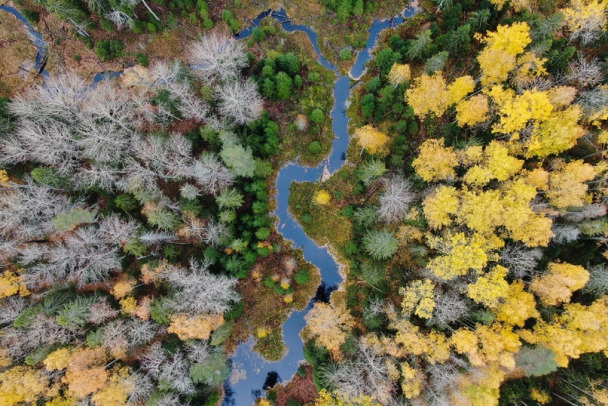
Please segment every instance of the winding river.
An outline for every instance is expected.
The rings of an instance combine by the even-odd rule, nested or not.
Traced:
[[[262,19],[270,16],[278,21],[287,32],[301,31],[307,34],[318,57],[318,62],[326,68],[335,72],[338,77],[334,85],[334,106],[331,112],[332,126],[335,137],[330,156],[314,169],[293,163],[285,165],[278,173],[276,185],[277,190],[276,199],[277,206],[275,214],[278,219],[277,230],[287,239],[293,242],[294,246],[302,249],[305,259],[320,269],[322,281],[315,297],[309,303],[305,310],[292,312],[283,326],[283,339],[287,347],[287,353],[281,361],[269,362],[253,351],[254,340],[240,344],[232,357],[232,377],[225,382],[226,395],[223,406],[233,405],[238,406],[252,405],[255,399],[264,394],[264,390],[278,382],[291,380],[304,358],[302,340],[300,334],[305,325],[304,318],[316,300],[327,301],[332,291],[337,288],[342,279],[339,272],[339,266],[325,247],[319,247],[307,236],[301,226],[288,211],[289,192],[292,182],[314,182],[320,179],[325,169],[333,174],[344,164],[346,151],[349,143],[348,122],[346,111],[351,89],[351,80],[358,80],[365,72],[365,65],[371,58],[371,52],[375,46],[380,35],[385,29],[399,25],[422,10],[414,1],[398,16],[382,20],[375,20],[369,30],[369,36],[365,49],[358,53],[355,63],[347,76],[341,76],[337,68],[322,55],[319,47],[317,34],[308,26],[292,24],[290,19],[284,10],[274,11],[268,10],[260,14],[249,27],[236,36],[237,39],[247,38]]]
[[[306,33],[318,57],[318,63],[337,74],[337,79],[334,85],[334,106],[331,112],[332,126],[335,137],[330,156],[314,169],[293,163],[285,165],[278,173],[276,185],[277,191],[276,198],[277,206],[275,214],[278,219],[277,228],[284,238],[291,240],[296,248],[302,248],[305,259],[320,269],[322,281],[315,296],[304,310],[292,312],[283,326],[283,339],[287,348],[287,353],[281,361],[269,362],[253,350],[254,338],[240,344],[231,358],[232,368],[231,376],[224,385],[226,395],[222,406],[241,406],[252,405],[257,397],[264,396],[264,390],[279,382],[291,380],[304,358],[302,340],[300,334],[305,325],[304,317],[316,301],[328,301],[332,291],[336,289],[342,280],[339,271],[339,266],[325,247],[319,247],[310,239],[288,210],[289,190],[293,182],[314,182],[320,179],[324,171],[334,173],[344,164],[346,151],[349,143],[348,120],[346,113],[346,105],[352,87],[351,80],[358,80],[365,72],[365,65],[371,58],[371,53],[382,31],[388,28],[396,26],[423,10],[414,1],[399,15],[392,18],[374,21],[369,30],[369,37],[365,48],[357,54],[356,60],[348,75],[342,76],[336,67],[323,56],[318,45],[318,36],[309,26],[292,24],[291,20],[284,10],[267,10],[257,16],[249,27],[238,34],[235,39],[247,38],[255,27],[265,18],[270,16],[279,22],[287,33],[299,31]],[[35,69],[46,78],[49,73],[43,67],[46,44],[43,38],[19,11],[10,6],[1,5],[0,10],[8,12],[23,22],[37,50]],[[122,72],[97,73],[93,79],[93,84],[108,78],[119,76]]]

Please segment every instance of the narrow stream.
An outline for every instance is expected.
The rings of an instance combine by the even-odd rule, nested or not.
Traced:
[[[305,325],[304,317],[316,301],[328,301],[332,291],[336,289],[342,280],[339,271],[339,267],[326,248],[317,246],[306,234],[300,225],[288,211],[289,191],[292,182],[314,182],[320,179],[325,167],[332,174],[344,164],[346,151],[349,143],[348,120],[346,113],[346,105],[351,89],[351,79],[358,80],[365,72],[365,65],[371,58],[371,52],[375,46],[382,31],[403,23],[405,19],[413,16],[423,10],[413,1],[401,14],[395,17],[381,20],[375,20],[369,30],[369,37],[365,49],[358,53],[355,63],[347,76],[341,76],[336,66],[329,62],[321,53],[318,43],[318,36],[309,26],[293,24],[283,8],[279,11],[267,10],[256,17],[248,28],[242,31],[234,38],[239,39],[247,38],[255,27],[265,18],[270,16],[279,22],[284,30],[288,32],[300,31],[307,34],[322,66],[336,73],[337,79],[334,85],[334,106],[331,112],[332,126],[335,137],[330,156],[314,169],[293,163],[288,164],[279,171],[276,184],[277,192],[276,198],[277,206],[275,213],[278,219],[277,230],[287,239],[292,241],[295,247],[302,249],[306,260],[320,269],[322,281],[315,296],[309,303],[305,310],[292,312],[283,326],[283,339],[287,347],[287,353],[281,361],[271,362],[267,361],[253,350],[254,338],[240,344],[231,358],[232,368],[232,375],[224,384],[226,395],[222,406],[245,406],[253,404],[256,398],[264,395],[264,390],[279,382],[290,381],[304,359],[303,344],[300,334]],[[10,6],[1,5],[0,9],[13,15],[23,22],[37,50],[35,67],[46,79],[48,72],[42,67],[47,46],[43,38],[19,11]],[[94,84],[105,79],[120,76],[123,72],[106,72],[96,74],[93,79]]]
[[[277,191],[276,198],[277,206],[275,214],[278,218],[277,228],[284,238],[292,241],[295,247],[302,249],[306,260],[320,269],[322,281],[315,296],[304,311],[293,311],[283,326],[283,339],[287,347],[287,353],[281,361],[269,362],[253,350],[254,338],[240,344],[232,357],[232,381],[229,377],[225,384],[226,394],[223,406],[233,405],[242,406],[252,405],[256,398],[263,395],[265,390],[278,382],[291,380],[304,358],[303,351],[303,344],[300,334],[305,325],[304,317],[316,301],[328,301],[331,294],[342,280],[339,271],[339,267],[326,248],[317,246],[306,234],[300,225],[288,211],[289,191],[292,182],[314,182],[320,179],[325,167],[332,174],[344,164],[346,151],[349,143],[348,120],[346,113],[346,105],[351,89],[351,79],[358,80],[365,72],[365,65],[371,58],[371,52],[375,46],[382,31],[399,24],[423,10],[414,2],[404,10],[402,14],[392,18],[374,21],[369,31],[369,37],[365,49],[359,52],[355,63],[347,76],[341,76],[337,68],[321,55],[317,34],[308,26],[292,24],[284,9],[277,11],[269,10],[262,12],[247,29],[243,30],[236,38],[243,39],[250,35],[254,27],[258,26],[263,18],[270,16],[280,22],[283,29],[289,32],[300,31],[305,32],[310,40],[322,66],[335,72],[338,77],[334,85],[334,106],[331,112],[332,126],[335,136],[330,156],[314,169],[293,163],[288,164],[279,171],[276,184]]]

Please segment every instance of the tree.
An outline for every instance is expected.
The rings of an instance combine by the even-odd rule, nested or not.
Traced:
[[[354,135],[358,142],[361,147],[367,150],[370,154],[374,155],[381,152],[383,148],[388,141],[388,137],[382,132],[369,125],[367,125],[357,129]]]
[[[390,83],[396,86],[410,80],[411,76],[411,72],[409,64],[404,64],[394,63],[388,75],[388,79]]]
[[[521,279],[532,274],[541,259],[543,255],[541,250],[537,248],[533,249],[528,249],[522,245],[506,245],[500,252],[500,261],[507,267],[516,279]]]
[[[247,124],[255,120],[261,115],[263,108],[263,103],[261,98],[257,91],[256,85],[252,81],[246,80],[236,80],[222,85],[216,88],[217,95],[220,100],[219,106],[219,112],[225,117],[231,118],[237,124]]]
[[[425,279],[424,281],[418,280],[411,283],[405,288],[403,287],[399,289],[399,294],[404,297],[401,304],[402,309],[405,314],[409,314],[413,313],[422,318],[427,319],[431,318],[435,309],[434,290],[435,285],[431,280]]]
[[[420,151],[417,158],[413,161],[412,165],[418,175],[428,182],[433,181],[450,179],[455,177],[454,167],[458,165],[458,157],[452,147],[444,147],[444,139],[427,139],[420,147]]]
[[[351,329],[354,325],[354,320],[348,311],[342,311],[327,303],[317,302],[305,317],[307,323],[307,327],[312,335],[316,337],[317,342],[329,350],[335,357],[339,357],[340,351],[340,347],[345,341]]]
[[[220,155],[225,164],[231,169],[235,176],[249,177],[253,177],[254,175],[256,163],[252,151],[250,147],[244,147],[236,143],[226,142],[223,146]]]
[[[322,124],[325,119],[325,117],[322,110],[318,108],[316,108],[310,113],[309,117],[311,121],[317,124]]]
[[[431,77],[425,73],[414,79],[412,86],[406,91],[405,100],[414,110],[415,114],[420,117],[428,116],[431,113],[438,117],[442,116],[449,106],[449,95],[446,89],[446,83],[441,72],[435,72]]]
[[[202,155],[199,159],[195,161],[192,170],[193,176],[204,192],[215,195],[219,193],[222,190],[231,186],[234,181],[231,173],[217,158],[214,154],[208,153]]]
[[[241,193],[236,189],[225,189],[216,197],[216,201],[220,209],[235,209],[241,207],[243,203],[243,197]]]
[[[425,58],[429,55],[433,41],[431,38],[431,30],[424,30],[426,31],[421,31],[417,34],[415,39],[412,43],[408,49],[406,54],[408,59],[412,61],[417,61],[421,60]]]
[[[410,203],[414,200],[414,196],[411,184],[401,177],[394,177],[386,182],[385,190],[379,199],[380,206],[379,209],[379,217],[384,221],[388,223],[392,223],[400,220],[405,214],[409,207]]]
[[[33,403],[44,396],[48,389],[48,378],[42,372],[37,370],[32,367],[16,366],[0,373],[0,395],[4,405],[11,406],[26,403]]]
[[[588,44],[600,37],[605,30],[606,23],[606,19],[605,15],[606,5],[602,2],[596,0],[587,2],[580,0],[574,0],[570,2],[570,7],[561,10],[564,15],[566,24],[571,33],[571,39],[580,39],[582,44]]]
[[[293,81],[291,77],[286,73],[281,71],[276,76],[276,81],[277,97],[281,100],[286,100],[290,98],[292,94],[293,88]]]
[[[247,66],[248,62],[244,49],[244,44],[229,37],[214,32],[205,34],[199,41],[191,43],[188,51],[188,60],[195,67],[194,71],[204,79],[218,78],[224,81],[238,78],[241,69]]]
[[[521,368],[525,371],[527,377],[532,376],[539,376],[546,375],[557,370],[557,364],[555,361],[555,352],[541,345],[533,348],[527,347],[523,347],[518,353],[515,358],[516,358],[517,366]]]
[[[439,229],[445,226],[449,226],[453,221],[451,217],[457,214],[459,209],[459,194],[456,188],[449,186],[441,185],[428,196],[424,199],[423,206],[424,214],[431,228]]]
[[[224,324],[224,318],[222,314],[213,314],[202,316],[194,316],[194,317],[183,314],[175,314],[171,316],[171,323],[167,330],[170,333],[174,333],[183,341],[195,339],[200,340],[207,340],[211,337],[211,332]]]
[[[556,170],[550,173],[549,180],[549,189],[546,194],[550,204],[558,209],[563,210],[569,207],[583,207],[589,198],[587,194],[588,187],[584,182],[592,180],[595,176],[595,169],[590,165],[580,160],[575,160],[567,164],[563,164]]]
[[[385,165],[383,161],[375,159],[367,161],[360,165],[358,169],[357,176],[365,185],[369,185],[375,180],[379,178],[385,174],[387,170]]]
[[[436,72],[443,70],[447,62],[449,55],[448,51],[442,51],[428,58],[425,64],[424,69],[427,74],[431,75]]]
[[[393,233],[387,230],[371,230],[363,237],[363,244],[365,249],[369,255],[376,259],[387,259],[393,256],[397,250],[398,246],[398,241]]]
[[[314,194],[313,198],[313,202],[316,204],[321,205],[326,205],[330,203],[331,197],[329,193],[325,190],[319,190]]]
[[[479,94],[458,103],[456,108],[458,124],[463,127],[463,126],[467,125],[471,126],[486,121],[488,117],[489,105],[487,95]]]
[[[432,248],[438,249],[441,255],[430,260],[428,267],[435,276],[444,280],[450,280],[458,276],[465,275],[471,270],[481,271],[486,265],[488,261],[487,248],[488,241],[481,235],[475,232],[470,238],[463,233],[456,233],[452,234],[448,233],[443,238],[433,237],[428,241],[428,245]]]
[[[540,298],[543,304],[555,306],[560,304],[569,302],[573,292],[583,288],[589,279],[589,272],[580,266],[563,263],[556,263],[554,262],[549,264],[548,273],[533,279],[530,285],[530,289]]]
[[[468,296],[476,302],[480,303],[490,308],[494,308],[498,306],[501,300],[505,298],[508,294],[509,288],[508,282],[505,280],[508,270],[500,265],[497,265],[489,272],[482,276],[478,277],[475,283],[469,284],[467,290]]]

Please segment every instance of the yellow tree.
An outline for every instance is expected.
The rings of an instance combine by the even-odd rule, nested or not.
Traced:
[[[171,316],[171,322],[169,328],[166,330],[170,333],[175,333],[182,341],[193,339],[209,339],[212,331],[216,329],[224,323],[224,319],[222,314],[213,314],[202,316],[191,316],[183,314],[176,314]]]
[[[498,321],[502,321],[508,324],[516,326],[523,327],[526,320],[530,318],[538,318],[540,315],[536,307],[536,303],[534,297],[531,293],[524,291],[524,283],[521,281],[514,281],[509,287],[506,297],[501,300],[494,310]]]
[[[546,194],[550,204],[555,207],[562,210],[571,207],[581,207],[589,201],[589,197],[587,194],[588,187],[584,182],[592,180],[595,176],[595,168],[579,159],[566,164],[561,165],[557,170],[550,173],[549,180],[549,189]]]
[[[456,106],[457,118],[459,126],[466,126],[464,125],[472,126],[487,120],[489,109],[488,97],[482,94],[478,94],[468,99],[462,101]]]
[[[315,193],[313,197],[313,201],[315,204],[322,205],[327,205],[331,201],[331,197],[329,193],[325,190],[320,190]]]
[[[564,110],[555,112],[535,128],[529,139],[525,141],[526,157],[542,157],[563,152],[575,146],[578,139],[584,135],[585,131],[580,127],[578,123],[582,115],[582,112],[579,106],[572,106]]]
[[[414,281],[406,287],[401,287],[399,290],[399,294],[403,296],[402,304],[401,304],[403,312],[407,314],[414,312],[413,313],[422,318],[429,319],[431,318],[435,307],[434,294],[434,283],[429,279],[423,280],[425,281],[419,280]]]
[[[394,63],[388,75],[388,79],[391,84],[395,85],[395,86],[410,80],[411,76],[411,72],[409,64],[404,64]]]
[[[445,226],[449,226],[453,221],[451,217],[457,214],[459,209],[459,193],[457,189],[451,186],[440,185],[433,193],[425,198],[423,204],[423,210],[430,227],[434,229],[439,229]]]
[[[448,95],[448,105],[455,104],[459,102],[474,90],[475,85],[475,81],[472,77],[467,75],[468,76],[463,76],[456,79],[447,87]]]
[[[32,367],[20,366],[16,366],[12,368],[0,373],[0,406],[9,406],[21,404],[36,404],[38,400],[44,397],[48,389],[49,377],[40,371]]]
[[[412,107],[417,116],[423,117],[431,113],[438,117],[442,116],[449,106],[449,100],[450,96],[446,86],[446,82],[439,70],[430,76],[425,73],[414,80],[412,86],[406,91],[405,98],[406,102]]]
[[[486,251],[488,248],[488,240],[478,233],[474,233],[472,237],[468,237],[463,233],[448,233],[443,237],[429,236],[427,244],[432,248],[438,249],[441,255],[431,259],[427,265],[430,271],[443,280],[450,280],[458,276],[466,275],[471,270],[481,271],[486,265],[488,261],[488,255]]]
[[[110,377],[106,386],[92,396],[91,400],[98,406],[121,406],[127,404],[128,397],[135,388],[134,378],[130,376],[128,367],[124,367],[120,368],[115,368]]]
[[[356,130],[354,136],[357,140],[360,146],[368,151],[371,155],[378,153],[385,146],[388,141],[388,137],[382,132],[369,125],[366,125]]]
[[[489,272],[484,275],[477,278],[476,282],[468,285],[468,296],[476,302],[480,303],[490,308],[494,308],[499,305],[501,299],[507,297],[509,292],[509,286],[505,278],[507,276],[508,270],[500,265],[497,265]]]
[[[317,342],[327,348],[336,357],[340,358],[340,347],[346,340],[350,331],[354,325],[354,320],[348,311],[344,310],[340,310],[329,304],[317,302],[306,316],[307,327],[312,335],[317,337]]]
[[[444,139],[428,139],[422,143],[418,157],[414,160],[412,164],[417,174],[428,182],[441,180],[452,179],[456,176],[454,168],[459,164],[458,156],[452,147],[444,147]]]
[[[573,292],[584,287],[588,281],[590,276],[588,272],[581,266],[564,263],[557,263],[553,262],[548,265],[548,273],[533,279],[530,285],[530,289],[540,298],[543,304],[555,306],[565,302],[569,302]]]

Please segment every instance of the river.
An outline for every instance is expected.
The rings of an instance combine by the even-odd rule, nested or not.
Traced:
[[[331,112],[332,126],[335,136],[330,156],[315,168],[311,168],[292,163],[287,164],[278,173],[276,185],[276,205],[277,229],[285,239],[291,240],[296,248],[302,248],[305,260],[319,268],[322,281],[316,295],[309,303],[305,310],[292,312],[283,326],[283,339],[287,348],[287,353],[283,359],[275,362],[267,361],[253,350],[254,338],[240,344],[231,358],[232,366],[232,375],[241,379],[227,380],[225,384],[226,395],[222,406],[241,406],[252,405],[256,398],[264,394],[264,390],[278,382],[291,380],[304,358],[302,340],[300,334],[305,325],[304,317],[316,301],[326,301],[342,280],[339,271],[339,266],[325,247],[319,247],[306,234],[300,225],[290,214],[288,208],[290,186],[294,182],[314,182],[320,179],[325,168],[332,174],[344,164],[346,151],[349,143],[347,108],[346,104],[352,88],[350,80],[358,80],[365,72],[365,67],[382,31],[388,28],[397,26],[422,10],[416,3],[412,3],[399,15],[392,18],[374,21],[369,30],[369,37],[365,48],[357,54],[356,60],[347,77],[340,75],[338,69],[323,56],[318,45],[318,36],[310,27],[303,25],[294,25],[284,10],[275,11],[269,10],[262,12],[247,29],[243,30],[236,38],[243,39],[250,35],[253,28],[259,25],[262,19],[270,16],[278,21],[287,32],[300,31],[306,33],[318,57],[318,62],[326,68],[335,72],[338,77],[334,85],[334,105]]]

